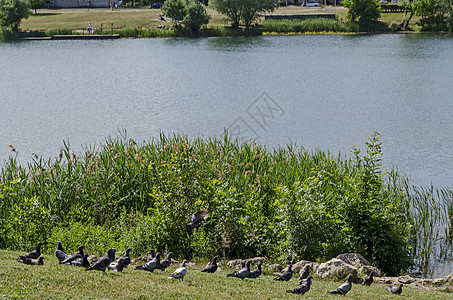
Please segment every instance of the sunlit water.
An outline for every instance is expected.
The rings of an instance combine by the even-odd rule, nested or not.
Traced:
[[[138,141],[149,140],[161,133],[183,133],[191,137],[198,135],[205,137],[222,136],[225,128],[233,128],[239,123],[248,125],[244,138],[255,138],[270,148],[292,142],[307,149],[319,148],[346,155],[355,143],[363,148],[371,132],[377,131],[382,134],[384,168],[396,167],[410,177],[412,183],[418,185],[453,186],[453,36],[449,35],[413,35],[320,36],[187,39],[127,39],[108,41],[38,41],[0,44],[0,161],[4,161],[11,154],[8,144],[18,149],[20,162],[30,161],[32,153],[47,157],[57,155],[65,139],[76,152],[83,145],[102,142],[107,136],[116,136],[121,128],[126,129],[129,137]],[[265,98],[276,108],[270,118],[260,119],[252,109],[262,102],[264,91],[271,98]]]

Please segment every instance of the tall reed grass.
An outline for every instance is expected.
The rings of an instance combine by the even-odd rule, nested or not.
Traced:
[[[267,20],[263,21],[262,26],[263,32],[290,33],[318,32],[340,32],[344,33],[355,32],[359,32],[359,28],[358,24],[352,22],[344,23],[340,21],[331,19],[321,18],[311,18],[313,19],[301,20]]]

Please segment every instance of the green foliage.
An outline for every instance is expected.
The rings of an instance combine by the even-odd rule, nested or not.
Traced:
[[[145,253],[151,247],[162,252],[173,251],[177,257],[211,257],[216,254],[226,257],[248,257],[258,255],[290,261],[301,259],[325,260],[345,251],[359,252],[390,275],[406,269],[410,261],[409,246],[418,244],[422,239],[407,226],[435,226],[424,223],[415,223],[408,205],[413,199],[396,178],[380,172],[380,144],[377,135],[373,135],[363,156],[358,148],[354,148],[355,160],[344,159],[319,151],[309,153],[292,145],[270,151],[258,145],[230,141],[226,135],[224,139],[191,140],[181,136],[161,137],[148,143],[138,144],[124,135],[120,138],[109,138],[98,148],[88,147],[80,154],[73,153],[67,143],[56,157],[45,160],[38,157],[26,167],[19,165],[13,157],[2,167],[0,184],[1,198],[1,248],[23,248],[42,240],[50,250],[58,239],[73,250],[81,243],[93,252],[101,253],[111,246],[120,249],[131,247],[136,254]],[[189,222],[192,212],[205,208],[211,212],[208,220],[189,237],[185,231],[185,224]]]
[[[178,27],[178,22],[180,22],[186,17],[187,13],[187,1],[185,0],[166,0],[162,8],[163,13],[168,17],[172,19],[175,23],[176,27]]]
[[[29,14],[29,3],[24,0],[0,0],[0,26],[4,29],[10,29],[14,32],[18,31],[20,23],[23,18],[28,18]]]
[[[210,4],[211,4],[214,9],[220,13],[225,15],[229,21],[231,21],[233,28],[239,28],[241,20],[245,26],[248,27],[255,21],[260,13],[271,12],[275,8],[273,4],[273,0],[211,0]]]
[[[32,9],[34,9],[36,15],[38,7],[39,8],[42,8],[45,3],[49,3],[51,1],[49,0],[28,0]]]
[[[190,35],[195,36],[199,35],[200,30],[202,26],[206,26],[209,22],[210,17],[207,13],[204,7],[200,2],[192,0],[188,3],[187,14],[183,21],[184,28]]]
[[[301,20],[265,20],[262,25],[264,32],[291,33],[298,32],[302,33],[307,32],[358,32],[359,28],[357,24],[352,22],[345,23],[336,20],[323,18],[311,18],[313,19]]]
[[[344,7],[348,8],[348,11],[346,15],[346,18],[351,21],[358,21],[361,27],[366,29],[373,21],[377,21],[380,17],[380,8],[378,0],[346,0],[342,2]]]
[[[445,21],[446,15],[446,11],[444,11],[444,8],[438,0],[420,0],[416,10],[416,15],[421,17],[420,24],[422,26],[422,30],[433,31],[437,31],[446,30]]]

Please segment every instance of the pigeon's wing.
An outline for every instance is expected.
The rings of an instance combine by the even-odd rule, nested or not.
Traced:
[[[87,270],[94,270],[105,271],[105,269],[109,266],[110,262],[109,258],[104,256],[105,257],[103,257],[97,261],[91,266],[86,269]]]
[[[56,256],[60,263],[67,259],[68,257],[68,256],[64,251],[60,250],[57,249],[55,252],[55,256]]]

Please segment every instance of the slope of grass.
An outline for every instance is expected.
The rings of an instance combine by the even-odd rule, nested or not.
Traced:
[[[100,272],[95,271],[87,272],[82,268],[58,265],[56,257],[45,255],[45,266],[28,266],[15,261],[17,257],[24,253],[0,250],[0,297],[8,299],[13,298],[28,299],[61,299],[65,298],[90,299],[183,299],[293,299],[299,295],[286,294],[285,291],[299,285],[295,274],[290,282],[279,282],[273,281],[273,276],[269,274],[253,280],[249,279],[242,280],[235,278],[227,278],[226,274],[232,271],[222,261],[221,270],[213,274],[200,273],[203,262],[194,267],[188,267],[188,272],[184,281],[166,279],[178,266],[172,266],[164,272],[158,271],[152,273],[134,270],[135,266],[132,265],[122,273]],[[327,291],[335,288],[341,283],[322,280],[315,277],[311,290],[303,297],[311,299],[363,299],[427,299],[453,299],[450,295],[443,292],[419,290],[405,288],[402,295],[396,296],[385,290],[387,286],[375,285],[368,287],[360,285],[354,285],[350,293],[345,297],[327,294]]]

